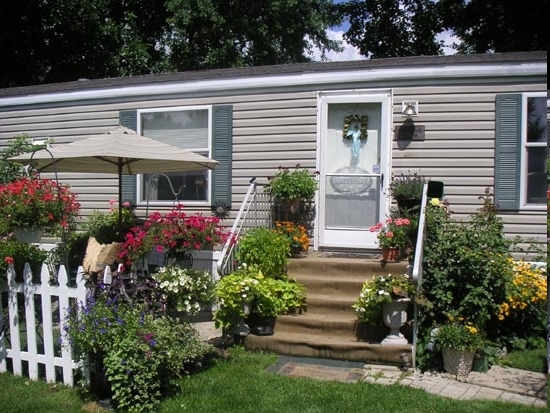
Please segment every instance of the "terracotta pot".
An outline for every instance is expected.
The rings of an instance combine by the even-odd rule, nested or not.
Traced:
[[[294,214],[299,211],[301,203],[301,199],[300,198],[297,198],[293,199],[286,199],[281,201],[282,205],[284,209],[285,210],[291,214]]]
[[[388,263],[394,263],[399,261],[400,257],[400,249],[398,248],[382,248],[382,261]]]

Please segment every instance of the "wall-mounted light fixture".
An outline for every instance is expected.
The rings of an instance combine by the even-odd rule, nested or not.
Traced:
[[[418,109],[418,105],[419,107],[418,101],[403,101],[402,104],[402,116],[405,117],[409,118],[415,116],[417,116],[419,112]]]

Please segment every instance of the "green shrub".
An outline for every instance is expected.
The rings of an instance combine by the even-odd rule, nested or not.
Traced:
[[[424,254],[423,289],[427,298],[433,305],[432,311],[424,314],[423,325],[427,327],[445,322],[448,315],[465,318],[483,331],[496,320],[499,307],[506,299],[506,287],[512,276],[512,268],[510,264],[509,241],[505,239],[502,233],[502,222],[494,210],[491,195],[487,192],[483,200],[483,207],[467,222],[450,221],[445,205],[435,203],[427,206],[427,237]]]
[[[424,308],[419,315],[419,364],[428,363],[431,356],[423,352],[423,348],[429,344],[432,326],[444,324],[449,318],[466,320],[490,341],[499,341],[497,326],[500,306],[507,300],[507,287],[512,280],[513,272],[510,252],[511,242],[504,237],[502,220],[498,217],[494,208],[490,191],[486,190],[485,196],[479,197],[483,202],[482,208],[467,221],[452,221],[447,206],[435,201],[428,204],[426,211],[426,239],[424,247],[424,254],[422,288],[427,300],[432,304],[431,308]]]
[[[179,324],[174,319],[163,317],[155,317],[140,307],[111,297],[101,296],[97,299],[91,298],[84,304],[70,308],[67,315],[64,333],[65,343],[71,347],[76,358],[83,359],[90,357],[103,364],[113,400],[118,410],[134,412],[154,411],[161,395],[166,395],[189,370],[197,362],[206,356],[211,348],[202,342],[197,332],[188,324]]]
[[[264,275],[270,277],[278,277],[286,273],[286,269],[290,252],[290,246],[286,237],[272,230],[265,228],[256,228],[246,232],[238,242],[236,255],[237,261],[240,265],[245,264],[249,266],[257,266]]]

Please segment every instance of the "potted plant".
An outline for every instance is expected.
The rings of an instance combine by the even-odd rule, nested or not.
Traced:
[[[290,246],[290,252],[292,256],[299,256],[303,252],[307,252],[309,247],[310,240],[305,227],[296,223],[288,221],[277,221],[275,224],[275,232],[284,236],[287,240]]]
[[[475,354],[478,350],[482,349],[484,345],[484,340],[477,327],[457,317],[449,317],[449,321],[437,327],[434,331],[434,345],[442,351],[445,371],[458,377],[466,377],[471,370]]]
[[[383,342],[384,343],[399,344],[408,342],[399,331],[405,323],[407,319],[407,310],[408,304],[414,299],[418,304],[422,302],[421,296],[417,291],[411,278],[406,274],[395,275],[390,274],[376,276],[372,279],[366,281],[363,285],[358,298],[352,306],[356,313],[359,322],[374,326],[380,326],[381,322],[390,328],[390,332]]]
[[[258,282],[255,286],[249,315],[247,316],[246,321],[252,334],[265,336],[274,334],[275,323],[277,316],[287,314],[295,314],[304,311],[306,306],[306,296],[304,286],[295,279],[291,277],[278,278],[264,277],[262,273],[257,273]]]
[[[409,244],[408,232],[409,232],[411,225],[411,221],[406,218],[394,218],[390,217],[386,219],[385,223],[380,222],[370,228],[370,232],[377,232],[379,244],[382,250],[382,261],[387,262],[398,262],[400,255],[400,251]]]
[[[222,278],[216,287],[216,295],[218,307],[214,314],[215,328],[223,328],[225,333],[243,336],[251,332],[258,335],[273,335],[274,320],[279,315],[299,312],[305,309],[306,300],[305,287],[291,277],[276,278],[265,276],[257,266],[243,265],[234,272]]]
[[[272,195],[276,201],[280,202],[283,206],[290,214],[294,214],[300,209],[300,203],[302,199],[311,200],[315,195],[315,193],[318,188],[318,184],[316,176],[317,172],[313,173],[297,164],[292,170],[288,168],[280,167],[277,173],[273,176],[268,178],[268,183],[263,189]]]
[[[75,194],[71,192],[68,186],[58,184],[55,180],[32,177],[23,177],[0,186],[0,208],[2,212],[0,219],[0,231],[13,230],[16,236],[22,236],[21,230],[29,230],[40,233],[44,230],[54,230],[60,228],[67,228],[72,220],[78,216],[80,205],[77,201]]]
[[[426,179],[417,173],[410,173],[406,175],[402,173],[398,175],[393,175],[389,185],[389,194],[395,199],[401,215],[408,217],[409,214],[413,213],[418,213],[422,197],[423,189]]]
[[[205,305],[212,304],[214,297],[214,289],[215,285],[210,274],[206,271],[202,271],[188,268],[183,268],[177,265],[161,267],[151,275],[162,295],[162,299],[169,314],[174,310],[184,315],[184,317],[192,317],[199,313]]]

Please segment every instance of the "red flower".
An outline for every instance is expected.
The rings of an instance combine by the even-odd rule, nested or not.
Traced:
[[[30,228],[51,228],[57,225],[66,224],[71,218],[75,218],[78,214],[80,206],[76,199],[76,195],[71,192],[68,186],[63,186],[52,180],[33,177],[24,177],[14,181],[0,186],[0,206],[3,218],[9,228],[19,227]]]
[[[6,256],[4,260],[6,264],[11,265],[13,265],[14,261],[14,259],[10,256]]]

